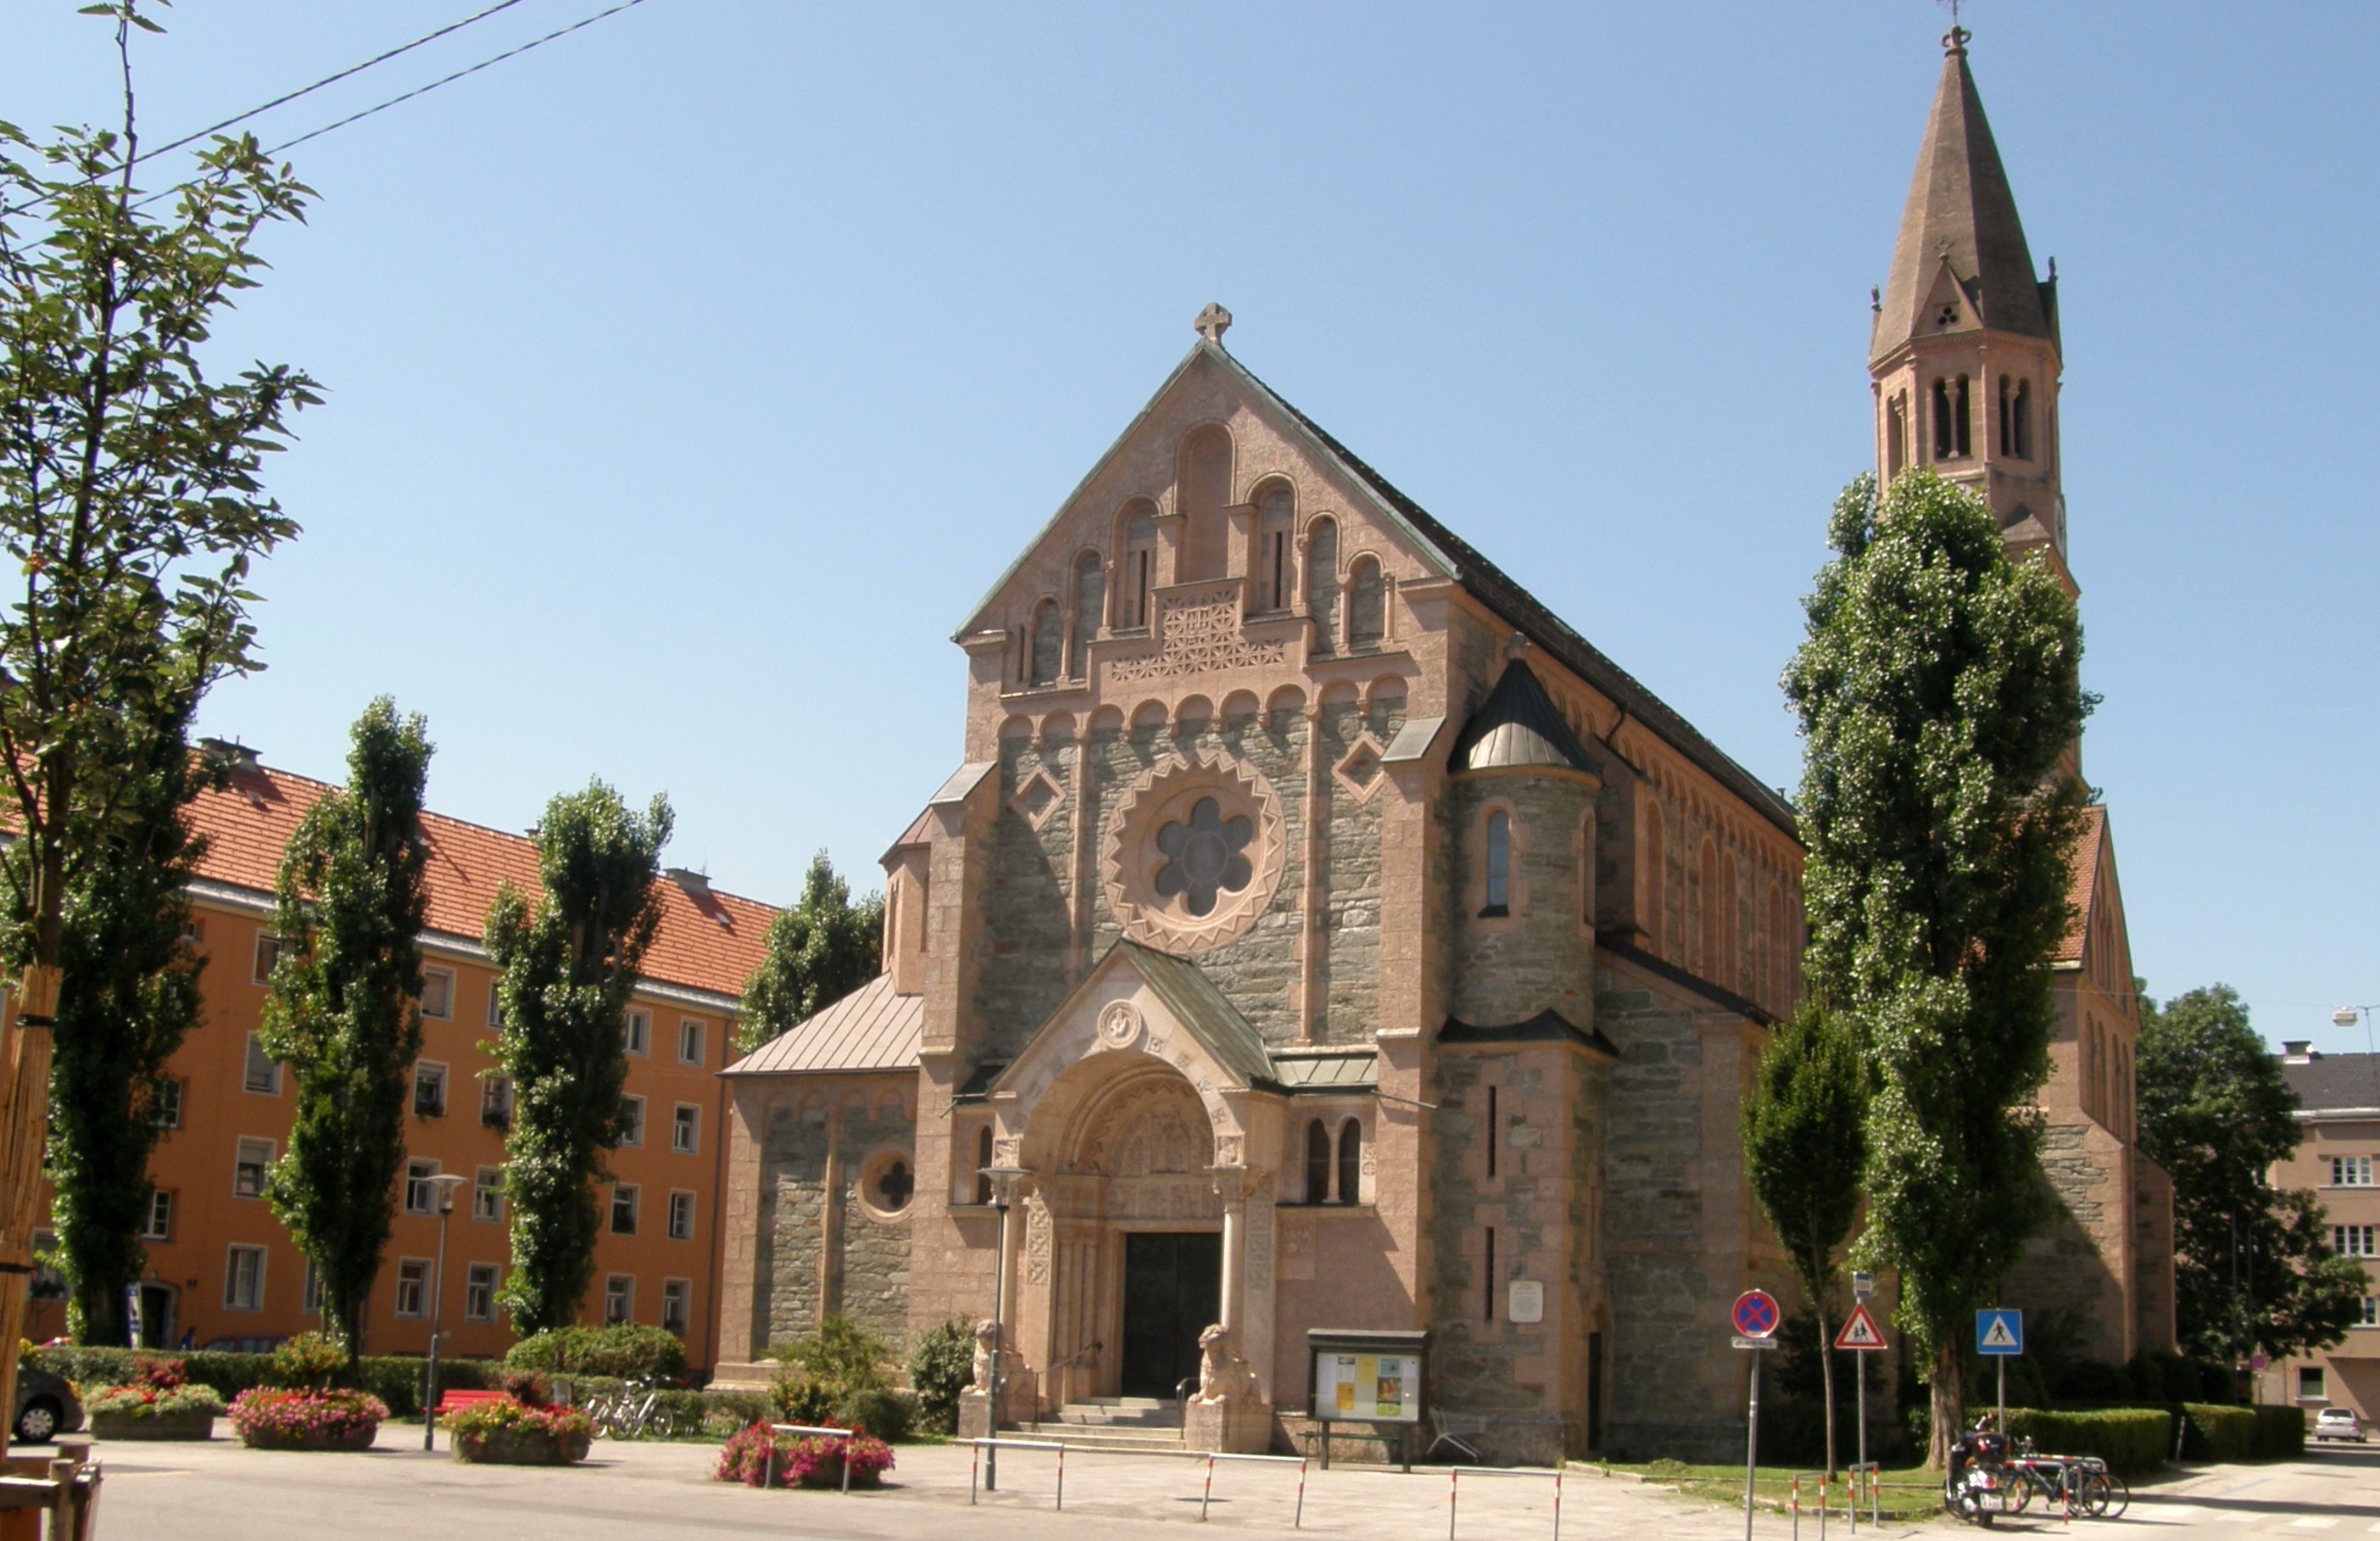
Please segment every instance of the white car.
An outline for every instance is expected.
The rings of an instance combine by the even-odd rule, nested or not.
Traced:
[[[2330,1408],[2319,1412],[2313,1426],[2313,1437],[2316,1440],[2338,1439],[2362,1442],[2366,1436],[2356,1415],[2345,1408]]]

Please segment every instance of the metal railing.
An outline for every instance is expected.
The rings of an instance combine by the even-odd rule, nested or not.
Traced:
[[[850,1474],[849,1445],[859,1430],[807,1425],[771,1424],[771,1435],[790,1435],[799,1437],[830,1437],[842,1441],[842,1474],[841,1491],[847,1497],[849,1490]],[[772,1488],[777,1456],[772,1444],[764,1465],[764,1488]]]
[[[1553,1541],[1560,1541],[1562,1469],[1511,1468],[1458,1465],[1450,1467],[1448,1541],[1455,1541],[1457,1519],[1459,1477],[1466,1473],[1477,1475],[1518,1477],[1551,1477],[1553,1484],[1552,1527]]]
[[[1863,1465],[1853,1465],[1844,1470],[1841,1486],[1852,1530],[1856,1535],[1859,1520],[1859,1507],[1864,1490],[1869,1503],[1871,1527],[1880,1526],[1881,1464],[1872,1462]],[[1833,1481],[1828,1474],[1814,1472],[1796,1473],[1791,1479],[1790,1506],[1795,1536],[1799,1538],[1803,1482],[1815,1478],[1818,1501],[1818,1535],[1822,1539],[1827,1534]]]
[[[977,1503],[982,1453],[986,1449],[1004,1449],[1051,1450],[1057,1452],[1055,1509],[1062,1511],[1063,1473],[1066,1444],[1062,1441],[1029,1440],[991,1437],[976,1437],[966,1441],[973,1449],[970,1466],[970,1506]]]
[[[1215,1464],[1219,1462],[1238,1462],[1297,1465],[1298,1475],[1292,1529],[1302,1529],[1302,1514],[1308,1460],[1301,1456],[1281,1456],[1205,1451],[1206,1471],[1200,1501],[1199,1521],[1206,1523],[1213,1484]]]

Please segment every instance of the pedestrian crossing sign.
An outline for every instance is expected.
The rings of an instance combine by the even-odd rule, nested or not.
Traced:
[[[1976,1319],[1977,1352],[1983,1355],[2018,1355],[2023,1352],[2022,1314],[2021,1310],[1995,1308],[1978,1311]]]
[[[1838,1351],[1864,1352],[1884,1351],[1887,1347],[1884,1337],[1864,1301],[1857,1303],[1833,1344]]]

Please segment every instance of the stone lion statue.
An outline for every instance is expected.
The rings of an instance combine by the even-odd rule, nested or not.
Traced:
[[[975,1328],[975,1344],[972,1367],[972,1388],[988,1392],[990,1388],[993,1376],[993,1356],[997,1349],[1000,1335],[998,1324],[992,1318],[979,1320]]]
[[[1256,1376],[1247,1362],[1233,1347],[1229,1330],[1218,1323],[1206,1328],[1198,1338],[1201,1358],[1197,1400],[1210,1404],[1239,1400],[1253,1400],[1257,1393]]]

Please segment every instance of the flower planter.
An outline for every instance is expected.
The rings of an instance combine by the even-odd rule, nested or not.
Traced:
[[[242,1393],[232,1404],[228,1415],[243,1444],[251,1449],[281,1450],[350,1451],[370,1449],[389,1410],[376,1398],[355,1390],[285,1390],[259,1388]]]
[[[455,1459],[468,1463],[524,1465],[568,1465],[586,1459],[591,1441],[586,1434],[555,1435],[538,1428],[523,1426],[492,1430],[483,1434],[457,1433],[451,1439]]]
[[[241,1442],[249,1449],[274,1450],[334,1451],[357,1451],[372,1448],[379,1426],[375,1424],[351,1429],[305,1434],[294,1434],[284,1431],[260,1428],[241,1431]]]
[[[94,1438],[114,1441],[153,1440],[205,1440],[211,1438],[215,1413],[203,1409],[183,1412],[144,1413],[93,1412],[89,1418],[89,1430]]]

